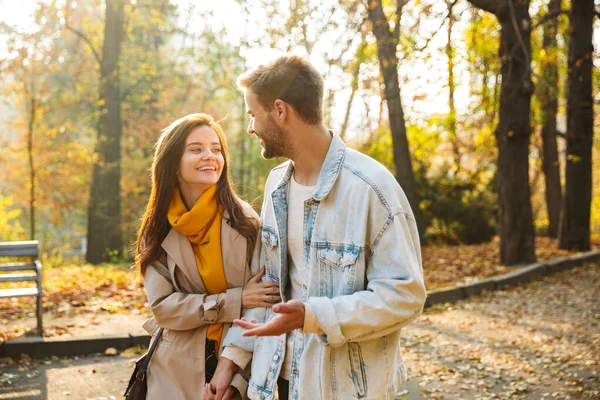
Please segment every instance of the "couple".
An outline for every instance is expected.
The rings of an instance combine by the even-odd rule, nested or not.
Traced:
[[[270,64],[247,72],[238,79],[251,120],[247,131],[260,139],[263,158],[285,157],[290,160],[272,170],[267,180],[260,219],[250,206],[236,196],[228,173],[229,157],[223,129],[210,117],[203,114],[187,115],[166,128],[157,143],[152,172],[152,190],[139,234],[136,254],[153,316],[143,327],[154,336],[159,327],[166,328],[148,369],[148,399],[275,399],[394,399],[406,377],[399,344],[400,329],[420,315],[426,297],[417,227],[409,203],[393,176],[381,164],[358,152],[347,148],[340,137],[325,128],[322,115],[323,79],[309,62],[297,56],[282,56]]]

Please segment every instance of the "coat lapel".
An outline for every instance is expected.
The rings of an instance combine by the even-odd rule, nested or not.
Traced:
[[[176,230],[172,228],[162,243],[162,247],[166,252],[174,261],[195,288],[201,293],[206,293],[206,288],[198,271],[192,247],[187,237]],[[173,271],[170,272],[174,275]]]
[[[221,230],[221,239],[222,259],[226,281],[229,288],[239,287],[243,286],[250,277],[246,259],[246,253],[247,243],[245,238],[226,223],[228,216],[226,212],[222,219]],[[193,250],[188,238],[175,229],[171,229],[167,236],[162,243],[162,247],[166,252],[175,262],[193,286],[202,293],[206,293],[206,288],[197,268]]]

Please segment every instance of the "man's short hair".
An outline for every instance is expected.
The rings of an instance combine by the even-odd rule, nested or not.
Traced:
[[[243,90],[248,89],[257,95],[259,103],[269,112],[273,109],[275,100],[280,99],[292,106],[300,118],[305,122],[313,125],[319,123],[323,120],[323,89],[324,85],[323,78],[307,59],[295,55],[284,55],[267,65],[261,65],[239,76],[237,80],[238,87]]]

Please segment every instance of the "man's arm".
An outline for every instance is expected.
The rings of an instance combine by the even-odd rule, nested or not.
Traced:
[[[368,340],[384,336],[410,323],[421,313],[427,296],[423,276],[417,227],[413,217],[402,212],[398,212],[389,218],[380,230],[376,241],[371,248],[370,258],[367,262],[367,289],[352,294],[333,298],[321,297],[310,297],[308,302],[314,311],[320,327],[325,334],[316,336],[322,342],[335,347],[346,343]]]
[[[214,375],[210,383],[217,399],[221,400],[227,391],[229,387],[233,384],[232,380],[237,372],[246,368],[252,357],[255,342],[255,338],[246,337],[242,335],[243,329],[233,324],[229,329],[223,341],[224,348],[220,355],[218,365]],[[260,256],[262,245],[259,229],[250,267],[253,276],[260,271],[262,266]],[[242,310],[242,316],[254,320],[264,321],[266,316],[266,308],[251,308]],[[265,274],[263,281],[267,279]],[[243,397],[245,398],[245,393],[242,393]]]
[[[235,324],[248,330],[242,334],[249,337],[276,335],[289,332],[294,329],[306,328],[307,323],[316,317],[317,322],[310,322],[311,329],[317,334],[318,340],[335,347],[346,343],[373,339],[389,334],[414,320],[421,313],[426,297],[426,292],[421,263],[419,239],[415,221],[410,215],[400,212],[390,217],[380,230],[367,263],[367,289],[352,294],[333,298],[321,297],[312,297],[308,299],[306,306],[301,302],[294,300],[274,306],[273,311],[280,314],[265,324],[247,319],[234,320]]]

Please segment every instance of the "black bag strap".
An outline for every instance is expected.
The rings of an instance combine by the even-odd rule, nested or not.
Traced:
[[[164,328],[159,328],[159,329],[155,338],[155,339],[149,349],[147,355],[142,361],[139,366],[139,370],[138,374],[142,377],[142,381],[145,377],[147,368],[148,368],[149,363],[158,343],[160,340],[163,333]]]

